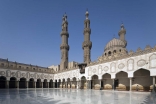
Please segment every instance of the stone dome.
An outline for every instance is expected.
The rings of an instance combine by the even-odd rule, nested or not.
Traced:
[[[109,50],[113,48],[125,48],[125,44],[122,40],[114,38],[112,40],[108,42],[104,50],[105,51]]]

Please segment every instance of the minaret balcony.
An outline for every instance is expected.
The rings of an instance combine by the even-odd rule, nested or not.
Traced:
[[[69,50],[69,48],[70,48],[68,44],[61,44],[60,49],[65,49]]]
[[[84,31],[84,36],[87,31],[90,35],[91,33],[91,29],[89,28],[85,28]]]
[[[124,29],[122,30],[120,30],[118,34],[119,34],[119,36],[122,34],[126,34],[126,30]]]
[[[85,48],[83,47],[87,47],[91,48],[92,46],[92,42],[90,41],[84,41],[82,47]]]
[[[65,36],[69,37],[69,35],[68,31],[62,31],[61,34],[61,38],[62,36],[63,35],[67,35]]]

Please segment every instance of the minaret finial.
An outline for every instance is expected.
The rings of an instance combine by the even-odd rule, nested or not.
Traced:
[[[122,29],[124,29],[124,25],[122,21],[121,28]]]
[[[65,19],[64,14],[62,17],[62,21],[66,20]]]
[[[88,9],[87,9],[85,14],[86,18],[87,20],[89,16],[89,14]]]
[[[66,11],[64,15],[65,19],[66,20],[67,20],[67,16]]]

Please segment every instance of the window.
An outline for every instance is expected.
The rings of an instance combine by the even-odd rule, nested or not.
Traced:
[[[109,50],[108,55],[111,56],[111,52]]]
[[[21,69],[21,66],[19,66],[19,69]]]
[[[4,63],[1,63],[1,66],[4,67]]]
[[[32,69],[35,70],[35,68]]]
[[[29,67],[26,67],[26,69],[29,69]]]
[[[121,52],[121,48],[119,51]]]
[[[114,50],[113,53],[116,53],[116,50]]]
[[[13,68],[13,65],[10,65],[11,68]]]

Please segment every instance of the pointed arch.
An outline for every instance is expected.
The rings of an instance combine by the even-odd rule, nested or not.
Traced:
[[[2,76],[0,76],[0,89],[3,88],[7,88],[6,83],[5,85],[6,81],[6,77]]]
[[[138,85],[139,87],[139,91],[149,91],[150,89],[151,84],[152,86],[152,77],[150,75],[150,71],[146,69],[141,68],[141,69],[136,70],[133,74],[134,75],[132,85],[132,90],[136,90],[136,86]]]

